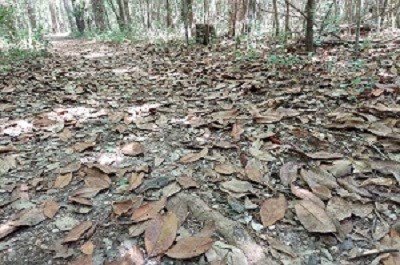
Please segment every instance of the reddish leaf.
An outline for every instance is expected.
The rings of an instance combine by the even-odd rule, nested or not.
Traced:
[[[137,222],[144,221],[156,217],[159,211],[165,207],[166,202],[166,198],[164,197],[158,201],[153,202],[149,202],[134,210],[132,214],[131,220],[133,220]]]
[[[178,226],[178,220],[174,212],[170,212],[164,216],[159,216],[150,222],[145,232],[145,246],[149,257],[153,257],[163,253],[170,248],[173,243],[175,239]]]
[[[92,222],[90,221],[85,221],[83,222],[71,229],[65,237],[63,241],[64,243],[76,241],[88,230],[92,227]]]
[[[274,198],[268,199],[263,202],[261,206],[260,213],[262,222],[264,226],[270,226],[282,219],[285,215],[287,208],[287,203],[286,199],[283,194],[279,194],[279,198]]]
[[[45,216],[51,219],[53,218],[60,208],[59,204],[56,202],[52,200],[48,200],[50,201],[46,201],[44,204],[43,212]]]
[[[194,236],[192,237],[187,237],[180,240],[170,249],[166,253],[167,256],[178,259],[186,259],[195,257],[200,255],[204,253],[209,250],[212,246],[214,242],[213,238],[207,237],[198,237]]]
[[[316,204],[309,200],[302,200],[295,205],[295,210],[298,217],[300,221],[307,230],[311,232],[326,233],[336,232],[336,228],[332,220],[325,211],[325,209],[320,207]]]
[[[143,145],[137,142],[133,142],[125,145],[121,148],[121,152],[125,155],[132,156],[137,156],[144,153],[144,149]]]

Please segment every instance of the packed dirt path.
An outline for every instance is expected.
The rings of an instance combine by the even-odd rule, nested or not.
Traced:
[[[211,48],[173,44],[165,45],[131,45],[62,38],[53,40],[49,56],[14,64],[10,71],[0,74],[0,264],[270,264],[399,264],[399,236],[400,128],[399,117],[400,67],[399,42],[374,42],[362,54],[360,59],[351,59],[353,53],[345,46],[328,47],[313,58],[291,54],[281,56],[266,50],[235,49],[234,45],[218,45]]]

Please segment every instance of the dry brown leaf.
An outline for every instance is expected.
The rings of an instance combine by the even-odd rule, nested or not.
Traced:
[[[341,221],[351,216],[352,215],[352,211],[351,206],[347,201],[340,197],[334,197],[329,200],[329,201],[327,205],[326,210],[329,214],[331,216],[335,218],[339,221]]]
[[[232,128],[231,134],[232,138],[236,141],[239,141],[242,134],[243,134],[244,130],[239,124],[235,123]]]
[[[177,178],[177,182],[183,187],[181,188],[187,189],[192,187],[197,188],[199,187],[199,185],[192,177],[185,175]]]
[[[159,216],[150,222],[145,232],[145,246],[149,257],[153,257],[163,253],[170,248],[173,243],[175,239],[178,226],[178,220],[174,212],[170,212],[163,216]]]
[[[46,219],[46,218],[43,212],[43,209],[39,208],[33,208],[23,212],[18,218],[18,219],[11,224],[14,226],[33,226],[38,224]]]
[[[68,265],[92,265],[93,263],[92,259],[92,255],[84,255],[82,256],[81,256],[74,260],[68,263]]]
[[[80,247],[81,252],[84,254],[88,255],[92,255],[94,250],[94,246],[95,247],[92,241],[88,241]]]
[[[194,236],[192,237],[188,237],[180,239],[175,245],[170,248],[166,253],[167,256],[178,259],[186,259],[195,257],[200,255],[204,253],[210,249],[215,241],[210,237],[202,237]]]
[[[139,207],[142,201],[142,198],[140,197],[136,197],[138,198],[123,201],[113,202],[112,206],[114,214],[118,215],[119,216],[124,214],[130,211],[131,209]]]
[[[325,208],[325,205],[323,201],[311,192],[309,190],[303,189],[299,187],[292,184],[291,187],[291,192],[296,196],[299,198],[306,200],[309,200],[313,202],[317,205],[322,208]]]
[[[73,134],[72,133],[68,128],[64,128],[64,129],[60,134],[59,132],[59,137],[61,141],[66,142],[71,138],[72,138]]]
[[[316,160],[330,160],[339,159],[343,158],[343,155],[338,153],[331,153],[320,151],[321,152],[309,153],[305,154],[310,158]]]
[[[130,250],[124,251],[125,255],[121,259],[109,262],[105,262],[105,265],[144,265],[145,263],[144,255],[143,254],[139,247],[135,246],[134,246],[129,249]]]
[[[263,174],[263,167],[261,163],[255,159],[251,159],[250,161],[249,159],[245,168],[245,172],[246,176],[248,179],[257,183],[264,183]]]
[[[129,181],[128,190],[131,191],[137,188],[142,184],[143,180],[143,179],[145,175],[143,172],[138,173],[134,172],[135,173],[132,173],[129,179]]]
[[[7,222],[0,225],[0,239],[1,239],[5,237],[18,229],[18,227],[13,225],[12,226],[13,222],[11,221],[7,221]]]
[[[96,168],[87,168],[86,171],[86,175],[84,178],[85,186],[88,188],[96,188],[100,190],[107,189],[109,188],[111,184],[111,180],[108,175],[104,173],[100,170]]]
[[[334,223],[330,216],[326,213],[324,208],[319,207],[318,205],[313,202],[309,200],[300,200],[295,206],[295,210],[298,217],[300,221],[306,229],[310,232],[325,233],[329,233],[336,232],[336,228]]]
[[[136,224],[130,226],[128,232],[130,237],[135,237],[139,236],[144,233],[150,221],[146,221]]]
[[[156,217],[160,210],[164,208],[167,200],[165,196],[158,201],[146,203],[133,211],[131,218],[131,220],[138,222],[147,220]]]
[[[391,186],[395,184],[393,179],[382,177],[378,177],[376,178],[370,178],[362,182],[360,186],[362,187],[370,185],[385,186]]]
[[[80,143],[76,143],[76,144],[72,146],[72,149],[76,152],[80,153],[86,150],[95,146],[96,144],[96,142],[82,142]]]
[[[51,219],[53,218],[60,208],[59,204],[56,202],[52,200],[48,200],[50,201],[46,201],[44,204],[43,212],[45,216]]]
[[[261,206],[260,211],[261,220],[264,226],[270,226],[274,224],[278,221],[284,218],[285,214],[287,210],[287,202],[285,197],[283,194],[279,194],[278,198],[271,198],[264,201]]]
[[[217,164],[214,169],[217,173],[225,175],[230,175],[236,172],[236,168],[229,162],[224,162],[226,163]]]
[[[291,161],[282,165],[281,169],[280,167],[280,172],[279,174],[281,182],[284,186],[289,186],[291,183],[297,179],[298,175],[299,164],[296,162]]]
[[[64,243],[73,242],[79,240],[82,235],[88,230],[91,228],[93,223],[90,221],[85,221],[72,228],[65,237],[63,241]]]
[[[0,154],[5,153],[16,151],[17,151],[17,149],[14,145],[10,144],[5,146],[0,146]]]
[[[195,162],[206,156],[208,152],[208,148],[204,148],[198,153],[190,153],[180,158],[180,162],[183,163],[190,163]]]
[[[137,142],[133,142],[125,145],[121,148],[121,152],[125,155],[132,156],[137,156],[144,153],[144,148],[142,144]]]
[[[64,175],[59,175],[56,180],[54,184],[54,188],[58,188],[60,189],[65,187],[71,182],[72,178],[72,173],[68,173]]]
[[[100,190],[101,189],[97,188],[84,187],[77,190],[72,193],[71,192],[71,196],[76,197],[88,198],[92,198],[97,195]]]

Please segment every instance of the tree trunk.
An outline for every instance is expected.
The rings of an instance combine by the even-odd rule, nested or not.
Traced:
[[[59,26],[57,13],[55,5],[55,2],[52,0],[50,1],[49,2],[49,7],[51,20],[52,28],[52,33],[56,33],[59,32]]]
[[[172,10],[170,4],[170,0],[166,0],[166,22],[167,28],[172,28],[173,24],[172,17]]]
[[[313,29],[314,24],[315,4],[315,0],[307,0],[306,9],[306,36],[305,40],[306,46],[306,51],[309,52],[314,52],[314,39],[313,41],[314,35],[314,27]]]
[[[274,19],[275,35],[278,36],[280,32],[279,21],[279,17],[277,5],[277,0],[273,0],[273,5]]]
[[[123,0],[117,0],[118,9],[118,13],[117,18],[119,26],[121,30],[122,31],[126,29],[126,25],[127,19],[125,16],[124,5]],[[109,1],[112,2],[112,0]]]
[[[85,2],[81,1],[71,0],[72,2],[74,12],[73,10],[73,12],[75,19],[76,25],[78,30],[81,34],[84,33],[85,29],[85,22],[84,18],[85,6]]]
[[[76,30],[76,23],[74,22],[73,13],[69,0],[63,0],[63,3],[64,9],[67,15],[70,31],[72,31]]]
[[[236,26],[238,9],[238,5],[237,1],[239,0],[232,0],[235,2],[232,4],[231,5],[229,17],[229,34],[228,32],[229,37],[235,37],[236,35]]]
[[[107,29],[105,16],[106,12],[103,0],[92,0],[92,5],[94,18],[97,30],[101,31],[102,32],[106,30]]]
[[[360,35],[361,17],[361,0],[357,0],[356,5],[356,17],[357,21],[356,30],[355,49],[356,54],[358,57],[360,50],[359,43],[360,39]]]
[[[27,13],[30,23],[32,31],[33,30],[37,27],[37,23],[35,13],[34,5],[32,0],[27,0],[26,3]]]
[[[286,44],[289,38],[290,40],[291,35],[290,24],[290,6],[288,2],[286,2],[286,6],[285,19],[285,40]]]
[[[192,0],[183,0],[182,3],[182,19],[184,23],[185,30],[185,34],[186,42],[189,43],[189,39],[191,38],[191,34],[193,21],[193,19]]]

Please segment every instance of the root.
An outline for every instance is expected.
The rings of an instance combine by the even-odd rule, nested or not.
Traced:
[[[248,264],[255,265],[272,265],[277,263],[265,255],[265,247],[258,245],[244,227],[239,223],[231,220],[220,213],[212,209],[202,200],[196,196],[183,193],[179,193],[176,197],[182,203],[186,204],[193,216],[198,220],[203,222],[212,221],[215,223],[217,233],[221,235],[229,244],[233,245],[242,250],[248,261]]]

